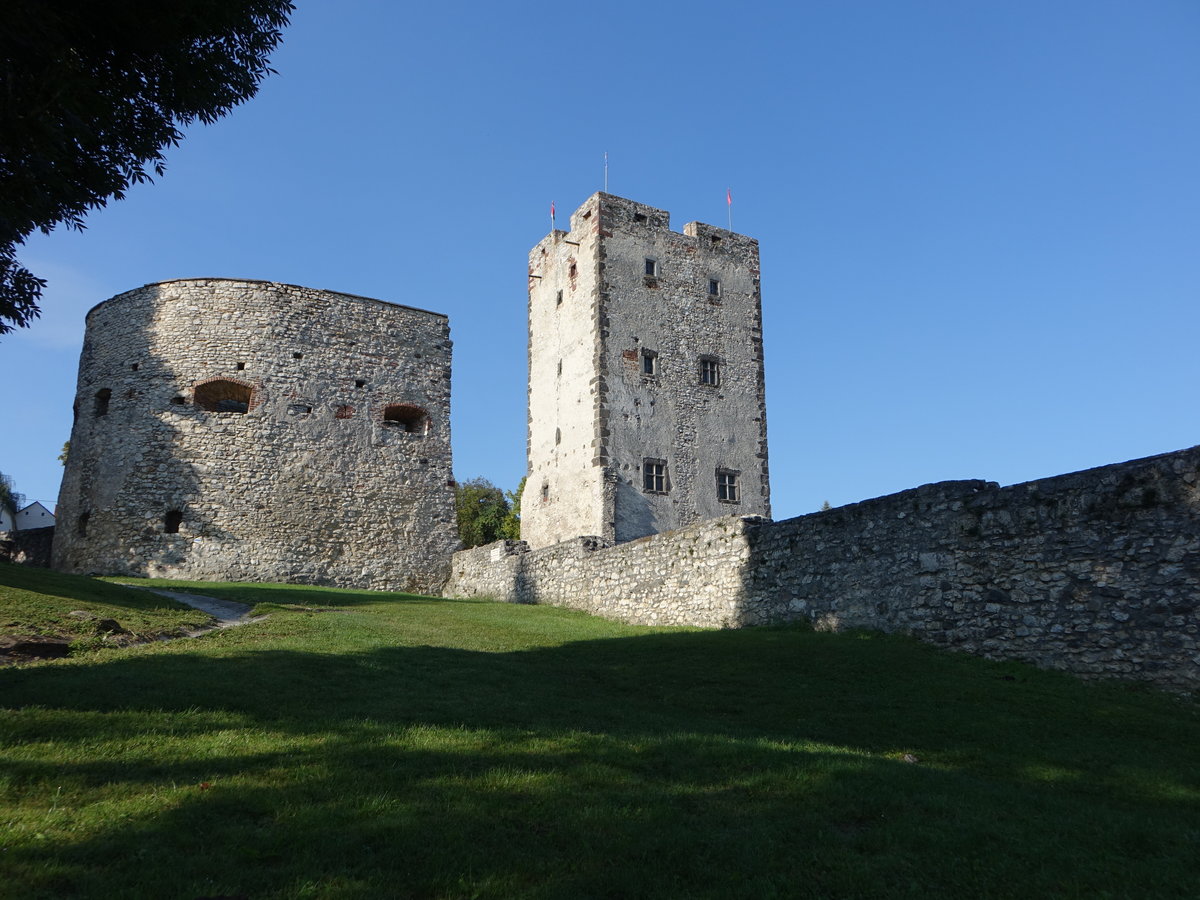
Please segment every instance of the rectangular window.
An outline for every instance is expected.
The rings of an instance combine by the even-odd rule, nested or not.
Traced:
[[[735,470],[718,469],[716,473],[718,499],[722,502],[731,503],[740,503],[739,473]]]
[[[699,376],[700,384],[711,386],[719,386],[720,382],[720,365],[718,359],[711,357],[701,357],[699,365]]]
[[[646,459],[643,463],[643,491],[650,493],[667,493],[668,489],[667,472],[667,464],[665,460],[653,459]]]
[[[644,274],[649,277],[657,277],[658,273],[658,264],[656,260],[651,258],[645,258],[645,270]]]
[[[715,298],[720,296],[721,290],[721,284],[718,279],[710,278],[708,281],[708,294],[710,298]]]
[[[645,375],[653,376],[658,374],[658,355],[655,351],[647,350],[642,350],[642,374]]]

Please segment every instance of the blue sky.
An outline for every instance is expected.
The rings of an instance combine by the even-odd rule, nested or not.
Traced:
[[[213,126],[196,126],[169,156],[166,176],[88,218],[88,230],[33,237],[22,259],[49,281],[40,322],[0,340],[1,468],[28,497],[54,505],[61,469],[55,457],[67,437],[84,313],[95,303],[144,283],[182,277],[252,277],[366,295],[447,313],[455,343],[452,422],[456,473],[513,488],[524,472],[526,254],[549,229],[548,206],[556,201],[560,220],[603,184],[603,153],[610,154],[610,191],[670,211],[675,229],[693,220],[725,224],[725,188],[732,188],[734,228],[761,240],[772,489],[776,519],[947,479],[976,478],[1012,483],[1200,444],[1196,391],[1200,379],[1200,5],[1193,0],[906,0],[833,0],[787,3],[420,4],[301,0],[258,97]]]

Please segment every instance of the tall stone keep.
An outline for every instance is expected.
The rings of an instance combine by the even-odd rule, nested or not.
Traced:
[[[454,512],[449,423],[451,344],[446,316],[373,299],[270,282],[208,279],[153,283],[98,304],[87,316],[69,457],[61,489],[54,566],[69,572],[200,579],[290,582],[434,592],[448,575],[448,556],[458,545]]]
[[[569,231],[554,230],[532,250],[529,261],[529,378],[528,477],[522,501],[522,538],[536,548],[586,534],[620,543],[720,515],[770,515],[758,243],[755,239],[694,221],[680,233],[670,230],[669,212],[598,192],[571,215]]]

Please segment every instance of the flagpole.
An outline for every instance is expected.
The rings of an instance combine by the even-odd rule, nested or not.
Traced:
[[[608,169],[608,154],[605,150],[604,157],[604,192],[608,193],[609,188]]]

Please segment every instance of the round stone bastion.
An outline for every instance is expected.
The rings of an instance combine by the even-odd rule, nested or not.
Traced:
[[[450,553],[457,548],[450,438],[451,344],[446,316],[373,299],[271,282],[194,278],[147,285],[98,304],[87,316],[68,459],[61,489],[53,554],[55,568],[70,572],[206,580],[287,582],[432,593],[438,591],[448,575]]]

